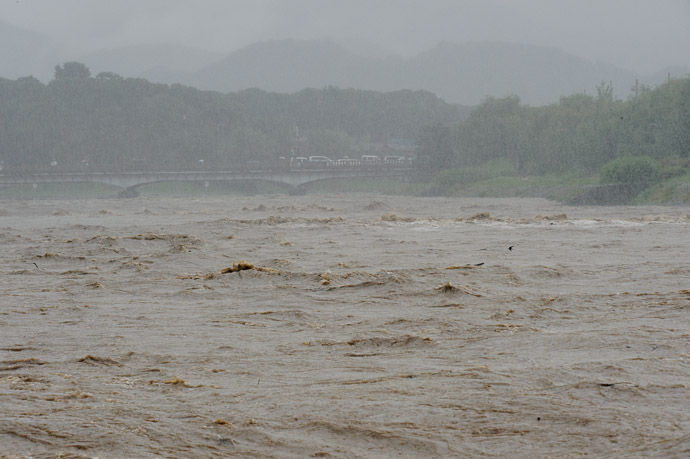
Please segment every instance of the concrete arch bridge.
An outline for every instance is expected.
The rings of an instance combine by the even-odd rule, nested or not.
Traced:
[[[42,173],[0,174],[0,185],[22,184],[94,182],[117,186],[124,189],[120,196],[138,196],[137,188],[145,184],[174,181],[189,182],[236,181],[259,180],[283,184],[289,188],[291,193],[299,194],[305,192],[308,184],[329,179],[348,178],[404,177],[412,175],[416,169],[409,166],[366,168],[333,168],[325,166],[321,168],[315,168],[272,170],[210,171],[156,172],[143,171],[133,172],[112,172]]]

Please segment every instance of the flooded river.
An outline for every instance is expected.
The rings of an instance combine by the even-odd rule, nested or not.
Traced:
[[[688,457],[690,448],[690,207],[566,207],[540,199],[477,199],[415,198],[351,194],[343,195],[274,196],[55,201],[2,201],[0,216],[0,457],[300,457],[657,456]]]

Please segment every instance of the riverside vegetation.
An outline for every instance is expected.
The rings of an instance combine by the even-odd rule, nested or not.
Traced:
[[[637,84],[628,100],[616,99],[611,83],[601,83],[594,94],[581,93],[563,96],[558,103],[542,106],[525,106],[517,95],[486,97],[480,105],[472,108],[448,103],[428,92],[403,90],[388,93],[331,87],[308,89],[292,94],[269,93],[256,89],[224,94],[177,85],[156,84],[107,72],[93,76],[85,65],[71,61],[55,68],[55,78],[46,85],[34,78],[0,79],[0,155],[5,173],[50,170],[73,171],[88,168],[100,171],[126,170],[139,163],[151,169],[184,170],[201,165],[210,169],[231,168],[253,159],[266,162],[293,155],[323,154],[332,157],[384,154],[403,144],[415,147],[405,153],[414,156],[425,171],[415,183],[356,183],[339,181],[318,185],[318,191],[363,189],[399,194],[495,196],[499,195],[538,196],[565,199],[596,183],[640,183],[628,197],[631,202],[690,202],[690,77],[671,79],[655,88]]]

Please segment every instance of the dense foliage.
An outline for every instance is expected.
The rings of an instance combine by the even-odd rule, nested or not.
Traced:
[[[653,89],[642,86],[626,101],[615,99],[612,85],[601,83],[595,96],[581,93],[562,97],[558,103],[539,107],[523,106],[518,96],[488,97],[468,114],[467,108],[448,104],[432,94],[422,91],[381,92],[334,88],[306,89],[294,94],[270,93],[256,89],[224,94],[177,85],[155,84],[106,72],[93,76],[85,65],[73,62],[56,67],[55,78],[46,85],[32,77],[0,81],[0,156],[6,172],[50,169],[72,171],[87,167],[91,170],[118,171],[142,166],[154,170],[183,170],[202,167],[213,169],[235,168],[251,161],[273,161],[281,157],[323,155],[335,158],[368,154],[391,154],[392,145],[415,145],[419,163],[443,171],[437,178],[439,188],[475,181],[498,170],[504,176],[528,176],[554,174],[602,175],[604,181],[627,181],[623,174],[648,183],[654,177],[669,178],[687,173],[690,162],[690,78],[673,79]]]
[[[604,183],[634,183],[650,184],[657,181],[659,177],[660,169],[658,162],[647,156],[636,156],[638,157],[627,156],[612,161],[603,166],[601,170],[601,181]]]
[[[142,79],[131,79],[107,72],[93,76],[83,64],[72,62],[56,67],[55,78],[46,85],[32,77],[9,80],[0,79],[0,160],[4,161],[5,171],[53,170],[72,171],[87,167],[91,170],[125,170],[144,167],[156,170],[181,170],[200,167],[201,159],[205,168],[233,168],[250,160],[269,161],[293,155],[327,155],[335,158],[369,153],[388,154],[386,149],[393,139],[415,139],[423,126],[435,124],[452,125],[463,119],[469,111],[464,107],[448,104],[432,94],[424,91],[400,91],[388,93],[336,88],[308,89],[289,95],[253,90],[224,94],[177,85],[154,84]]]
[[[667,166],[672,165],[687,168],[690,151],[690,78],[671,80],[653,89],[644,87],[626,101],[614,99],[611,84],[603,84],[598,87],[597,95],[577,94],[561,98],[558,103],[541,107],[521,105],[519,97],[488,98],[472,112],[466,120],[455,127],[453,134],[454,167],[463,168],[471,167],[501,158],[510,159],[518,175],[537,175],[573,172],[595,175],[602,166],[618,158],[646,156]],[[613,169],[619,172],[624,168],[651,167],[649,161],[627,159],[621,163],[616,163],[607,170],[608,178],[614,179]]]

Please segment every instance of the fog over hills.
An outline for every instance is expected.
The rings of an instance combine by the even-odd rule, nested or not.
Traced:
[[[200,49],[180,45],[164,44],[152,44],[150,45],[134,45],[118,48],[96,51],[82,56],[78,56],[73,59],[87,65],[93,73],[108,71],[129,77],[141,77],[154,81],[161,81],[170,83],[183,81],[190,78],[189,74],[221,58],[220,54]]]
[[[341,87],[353,87],[365,89],[384,89],[384,85],[374,84],[380,71],[379,60],[361,57],[348,52],[341,46],[329,41],[316,41],[281,40],[254,44],[232,53],[223,59],[199,70],[190,83],[204,89],[212,89],[227,92],[250,88],[257,88],[277,92],[294,92],[307,87],[318,88],[330,85]]]
[[[277,92],[294,92],[306,87],[323,87],[329,85],[388,91],[400,89],[424,89],[435,93],[449,102],[468,104],[478,104],[486,95],[499,96],[516,93],[528,104],[544,104],[558,100],[560,96],[583,91],[594,92],[597,84],[611,80],[616,88],[627,91],[637,76],[632,72],[602,63],[594,63],[563,52],[557,49],[506,43],[471,43],[463,44],[443,43],[427,51],[407,59],[398,57],[378,58],[365,58],[348,52],[344,47],[329,41],[314,41],[281,40],[255,44],[230,54],[225,58],[198,71],[187,83],[198,87],[226,92],[254,87]]]
[[[636,82],[653,86],[665,81],[669,74],[676,77],[690,73],[690,67],[668,67],[646,77],[607,63],[591,61],[556,48],[523,44],[499,42],[440,43],[430,49],[409,57],[402,57],[374,47],[366,54],[366,42],[353,39],[342,44],[334,40],[300,40],[288,39],[257,42],[225,55],[197,48],[173,44],[135,45],[93,51],[85,54],[68,50],[48,37],[0,22],[0,76],[12,79],[31,74],[44,81],[52,79],[54,66],[70,59],[85,63],[94,74],[109,70],[125,77],[139,77],[162,83],[179,83],[207,90],[230,92],[251,88],[283,93],[292,93],[308,87],[319,88],[329,86],[386,91],[403,89],[428,90],[449,102],[470,105],[478,104],[485,96],[518,95],[525,104],[540,105],[555,102],[562,96],[578,92],[595,93],[597,84],[612,81],[617,97],[626,98]]]
[[[0,21],[0,77],[15,79],[22,76],[32,75],[44,80],[52,77],[53,69],[60,57],[66,54],[60,45],[44,35],[31,31]]]
[[[291,93],[309,87],[333,86],[388,91],[403,89],[420,89],[429,90],[449,102],[470,105],[477,104],[486,96],[519,95],[525,103],[539,105],[557,101],[559,97],[577,92],[595,93],[597,85],[604,81],[613,83],[619,97],[625,97],[638,76],[634,72],[604,63],[592,62],[557,49],[530,45],[490,42],[482,42],[461,44],[442,43],[431,49],[410,58],[392,56],[376,58],[358,56],[331,40],[276,40],[247,46],[185,77],[183,82],[198,88],[230,92],[254,87],[270,91]],[[676,76],[683,69],[673,69]]]

